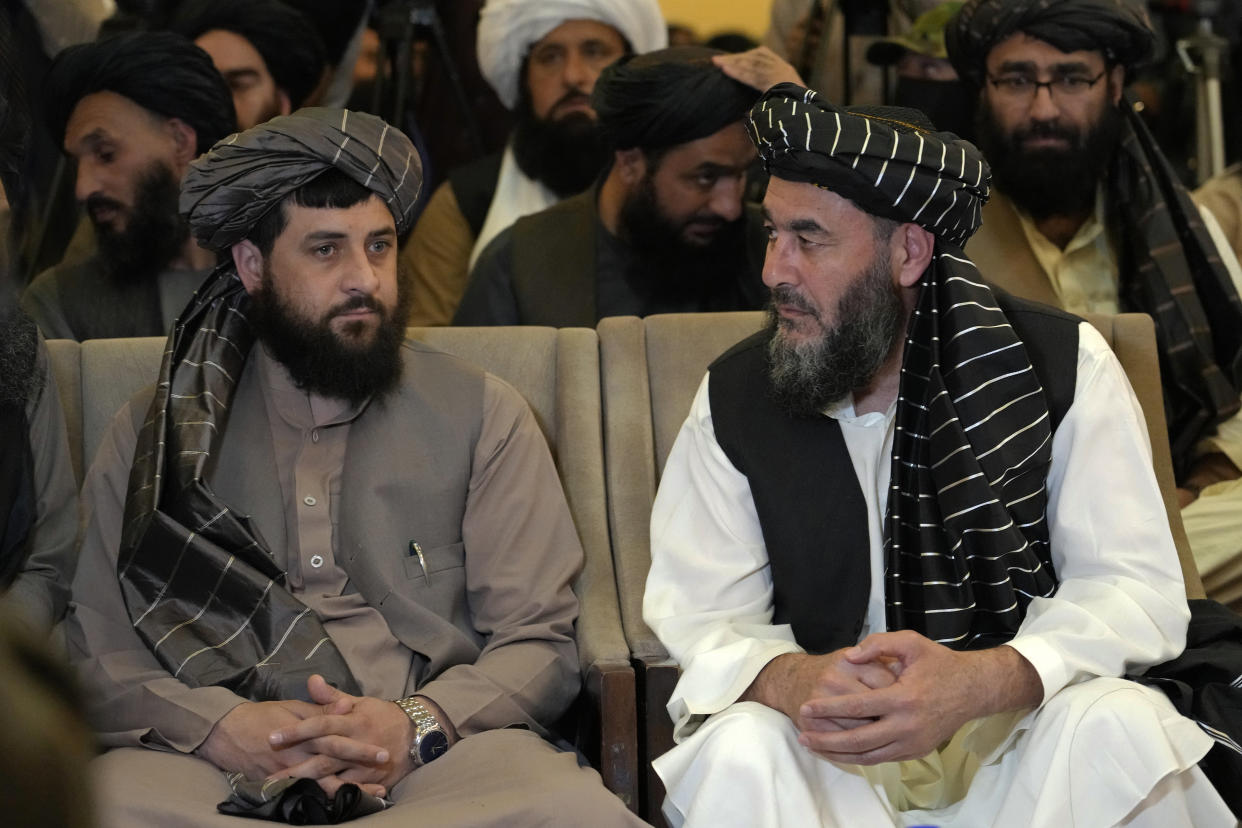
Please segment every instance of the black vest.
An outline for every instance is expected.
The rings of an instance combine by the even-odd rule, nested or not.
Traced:
[[[800,418],[789,416],[773,402],[767,366],[768,333],[764,331],[743,340],[713,362],[709,369],[709,397],[716,439],[730,461],[748,479],[769,558],[774,591],[774,623],[791,625],[796,641],[810,653],[823,653],[855,644],[865,618],[870,588],[870,551],[865,501],[837,420],[823,416]],[[1048,401],[1051,428],[1055,431],[1074,398],[1080,318],[996,291],[998,302],[1024,345]]]
[[[512,226],[512,288],[521,324],[560,327],[594,327],[600,319],[597,303],[596,233],[599,222],[596,202],[598,187],[593,188],[564,200],[540,212],[519,218]],[[758,205],[745,204],[746,259],[734,273],[722,274],[719,292],[710,305],[692,309],[699,311],[759,310],[767,299],[761,276],[767,240]]]

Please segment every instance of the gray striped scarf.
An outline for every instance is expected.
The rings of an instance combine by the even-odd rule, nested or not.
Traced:
[[[218,499],[207,484],[207,471],[227,426],[230,405],[255,337],[245,314],[249,299],[231,262],[218,267],[179,318],[168,341],[150,413],[140,432],[129,483],[118,569],[122,593],[136,631],[171,675],[191,686],[219,685],[253,700],[307,699],[306,680],[315,672],[351,695],[360,692],[351,672],[315,614],[284,588],[284,576],[262,538],[246,517]],[[401,234],[409,230],[422,176],[418,155],[408,137],[372,115],[325,109],[304,109],[225,139],[193,163],[183,184],[181,206],[202,246],[221,251],[245,238],[257,221],[299,187],[329,169],[338,169],[384,199]]]

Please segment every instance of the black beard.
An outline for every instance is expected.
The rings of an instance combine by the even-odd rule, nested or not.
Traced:
[[[697,215],[693,220],[717,224],[716,229],[708,244],[698,244],[687,240],[683,234],[684,224],[678,224],[665,215],[658,202],[651,171],[637,188],[622,204],[618,219],[620,235],[637,256],[638,266],[629,268],[627,275],[631,287],[645,299],[672,306],[690,303],[703,309],[712,296],[733,285],[728,275],[745,266],[747,260],[745,214],[732,222],[715,215]]]
[[[309,320],[287,304],[273,287],[266,261],[262,286],[252,297],[249,319],[258,337],[273,358],[285,367],[294,383],[301,390],[357,405],[371,397],[380,398],[392,390],[400,379],[403,364],[400,349],[405,337],[405,323],[409,304],[407,292],[400,288],[396,309],[384,308],[373,296],[357,296],[331,309],[318,320]],[[332,317],[338,313],[365,307],[380,311],[381,321],[370,344],[350,345],[329,327]]]
[[[886,252],[875,256],[869,266],[851,285],[838,302],[835,327],[827,329],[810,303],[789,286],[781,285],[774,289],[769,307],[767,328],[771,337],[768,349],[768,366],[774,400],[782,410],[794,417],[817,417],[829,406],[870,383],[886,360],[902,332],[903,306],[892,280],[890,262]],[[785,338],[784,332],[791,324],[780,317],[775,308],[776,304],[787,304],[809,313],[820,326],[820,337],[796,344]]]
[[[179,183],[170,168],[161,161],[154,161],[140,174],[135,189],[134,206],[128,210],[123,205],[101,196],[92,196],[84,203],[89,212],[92,207],[104,206],[128,213],[124,231],[115,231],[110,225],[93,223],[100,257],[109,277],[120,284],[140,283],[155,277],[179,254],[189,237],[189,225],[179,214]]]
[[[1006,134],[997,124],[985,99],[980,104],[976,125],[979,145],[992,169],[994,182],[999,190],[1036,220],[1042,220],[1052,216],[1081,214],[1094,208],[1098,183],[1103,179],[1121,134],[1123,115],[1114,105],[1106,106],[1099,120],[1084,133],[1075,127],[1036,121],[1023,130]],[[1071,143],[1067,150],[1023,150],[1021,144],[1027,137],[1062,137]]]
[[[575,111],[562,118],[550,121],[541,120],[534,115],[525,95],[518,108],[512,144],[517,166],[529,177],[542,183],[562,199],[586,190],[594,181],[608,160],[609,153],[595,120],[585,112]]]

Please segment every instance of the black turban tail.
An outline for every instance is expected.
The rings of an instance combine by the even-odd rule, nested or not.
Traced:
[[[712,135],[732,123],[740,122],[760,95],[756,90],[730,78],[711,62],[711,57],[724,52],[702,47],[677,47],[624,58],[606,68],[596,83],[592,97],[592,107],[597,113],[601,130],[614,148],[621,149],[638,148],[657,149],[689,142]]]
[[[101,91],[114,92],[157,114],[182,121],[195,129],[198,153],[205,152],[212,144],[236,130],[236,116],[229,88],[207,54],[186,38],[169,32],[129,32],[98,41],[71,46],[58,55],[50,68],[42,95],[48,125],[54,136],[63,138],[70,115],[83,97]]]
[[[314,613],[289,592],[269,550],[247,519],[219,500],[208,485],[206,472],[219,448],[233,396],[255,338],[246,314],[249,299],[231,262],[225,262],[200,289],[172,329],[149,414],[140,433],[129,483],[118,566],[122,592],[135,628],[166,670],[190,686],[222,685],[251,700],[307,698],[306,680],[316,672],[345,692],[358,693],[356,680]],[[374,116],[320,109],[300,111],[231,137],[194,162],[183,186],[182,205],[197,236],[218,251],[243,238],[254,223],[295,189],[328,169],[339,169],[385,199],[399,230],[408,229],[422,173],[416,150],[405,135]]]
[[[1020,31],[1044,41],[1063,51],[1102,51],[1110,62],[1121,63],[1129,74],[1150,55],[1154,42],[1154,34],[1145,6],[1137,0],[972,0],[964,5],[946,27],[945,38],[948,55],[959,76],[976,87],[981,87],[985,79],[986,56],[996,44]]]
[[[912,629],[950,647],[961,649],[995,646],[1014,637],[1032,597],[1052,595],[1057,585],[1048,544],[1045,479],[1052,457],[1048,402],[1024,347],[961,246],[979,224],[980,209],[988,194],[990,174],[978,150],[950,133],[933,133],[920,112],[891,108],[861,111],[839,108],[795,84],[782,84],[768,91],[752,111],[750,127],[760,154],[772,175],[817,185],[852,199],[863,211],[922,226],[938,237],[933,260],[923,277],[905,340],[884,538],[886,615],[889,630]]]

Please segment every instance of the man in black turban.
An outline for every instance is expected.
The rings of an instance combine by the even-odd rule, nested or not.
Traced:
[[[1242,384],[1242,270],[1213,218],[1195,207],[1144,124],[1123,94],[1123,86],[1151,50],[1154,38],[1145,7],[1139,0],[972,0],[951,20],[945,37],[949,55],[960,75],[978,90],[980,146],[995,172],[998,193],[984,212],[984,226],[967,250],[986,275],[1008,291],[1077,313],[1138,311],[1150,314],[1157,325],[1169,436],[1187,535],[1210,596],[1236,601],[1242,594],[1233,571],[1242,561],[1242,425],[1239,402]]]
[[[94,228],[96,249],[86,260],[62,263],[38,276],[23,294],[22,305],[49,338],[90,339],[164,334],[211,266],[215,256],[195,243],[177,209],[178,185],[191,160],[237,128],[230,92],[206,53],[178,34],[145,32],[126,34],[66,49],[54,60],[42,92],[49,128],[76,164],[76,194]]]
[[[170,25],[170,29],[191,39],[208,54],[230,87],[240,129],[247,129],[272,118],[302,107],[323,79],[327,64],[322,40],[316,30],[301,12],[277,0],[192,0],[179,8]]]
[[[759,95],[757,90],[728,76],[712,59],[724,53],[701,47],[679,47],[621,59],[603,72],[591,98],[603,135],[613,149],[611,164],[601,181],[586,192],[516,222],[493,241],[479,257],[454,322],[458,324],[536,324],[558,326],[593,326],[602,317],[617,315],[754,309],[763,303],[758,279],[763,242],[758,213],[743,203],[746,177],[755,155],[741,123],[745,112]],[[792,66],[780,64],[794,78]]]
[[[310,107],[230,137],[192,164],[180,202],[196,237],[223,260],[175,325],[156,386],[138,393],[112,422],[84,486],[88,513],[69,634],[106,753],[96,761],[94,778],[105,823],[130,826],[219,825],[216,811],[297,821],[305,811],[368,817],[365,825],[454,824],[637,824],[591,769],[545,740],[581,685],[573,630],[578,606],[572,587],[583,555],[546,443],[525,402],[511,387],[453,357],[405,339],[396,240],[409,230],[423,175],[418,156],[408,137],[373,115]]]
[[[803,87],[785,83],[768,91],[750,114],[751,135],[772,177],[763,203],[769,242],[763,277],[772,294],[768,326],[713,362],[663,471],[652,517],[652,560],[643,615],[683,669],[669,704],[679,745],[654,763],[668,790],[665,811],[673,825],[988,825],[1110,825],[1227,825],[1228,811],[1195,764],[1213,742],[1158,693],[1118,677],[1175,656],[1183,646],[1188,614],[1179,563],[1152,467],[1141,411],[1116,358],[1093,327],[1070,315],[991,290],[963,252],[988,197],[990,174],[975,146],[933,128],[916,109],[836,107]]]

